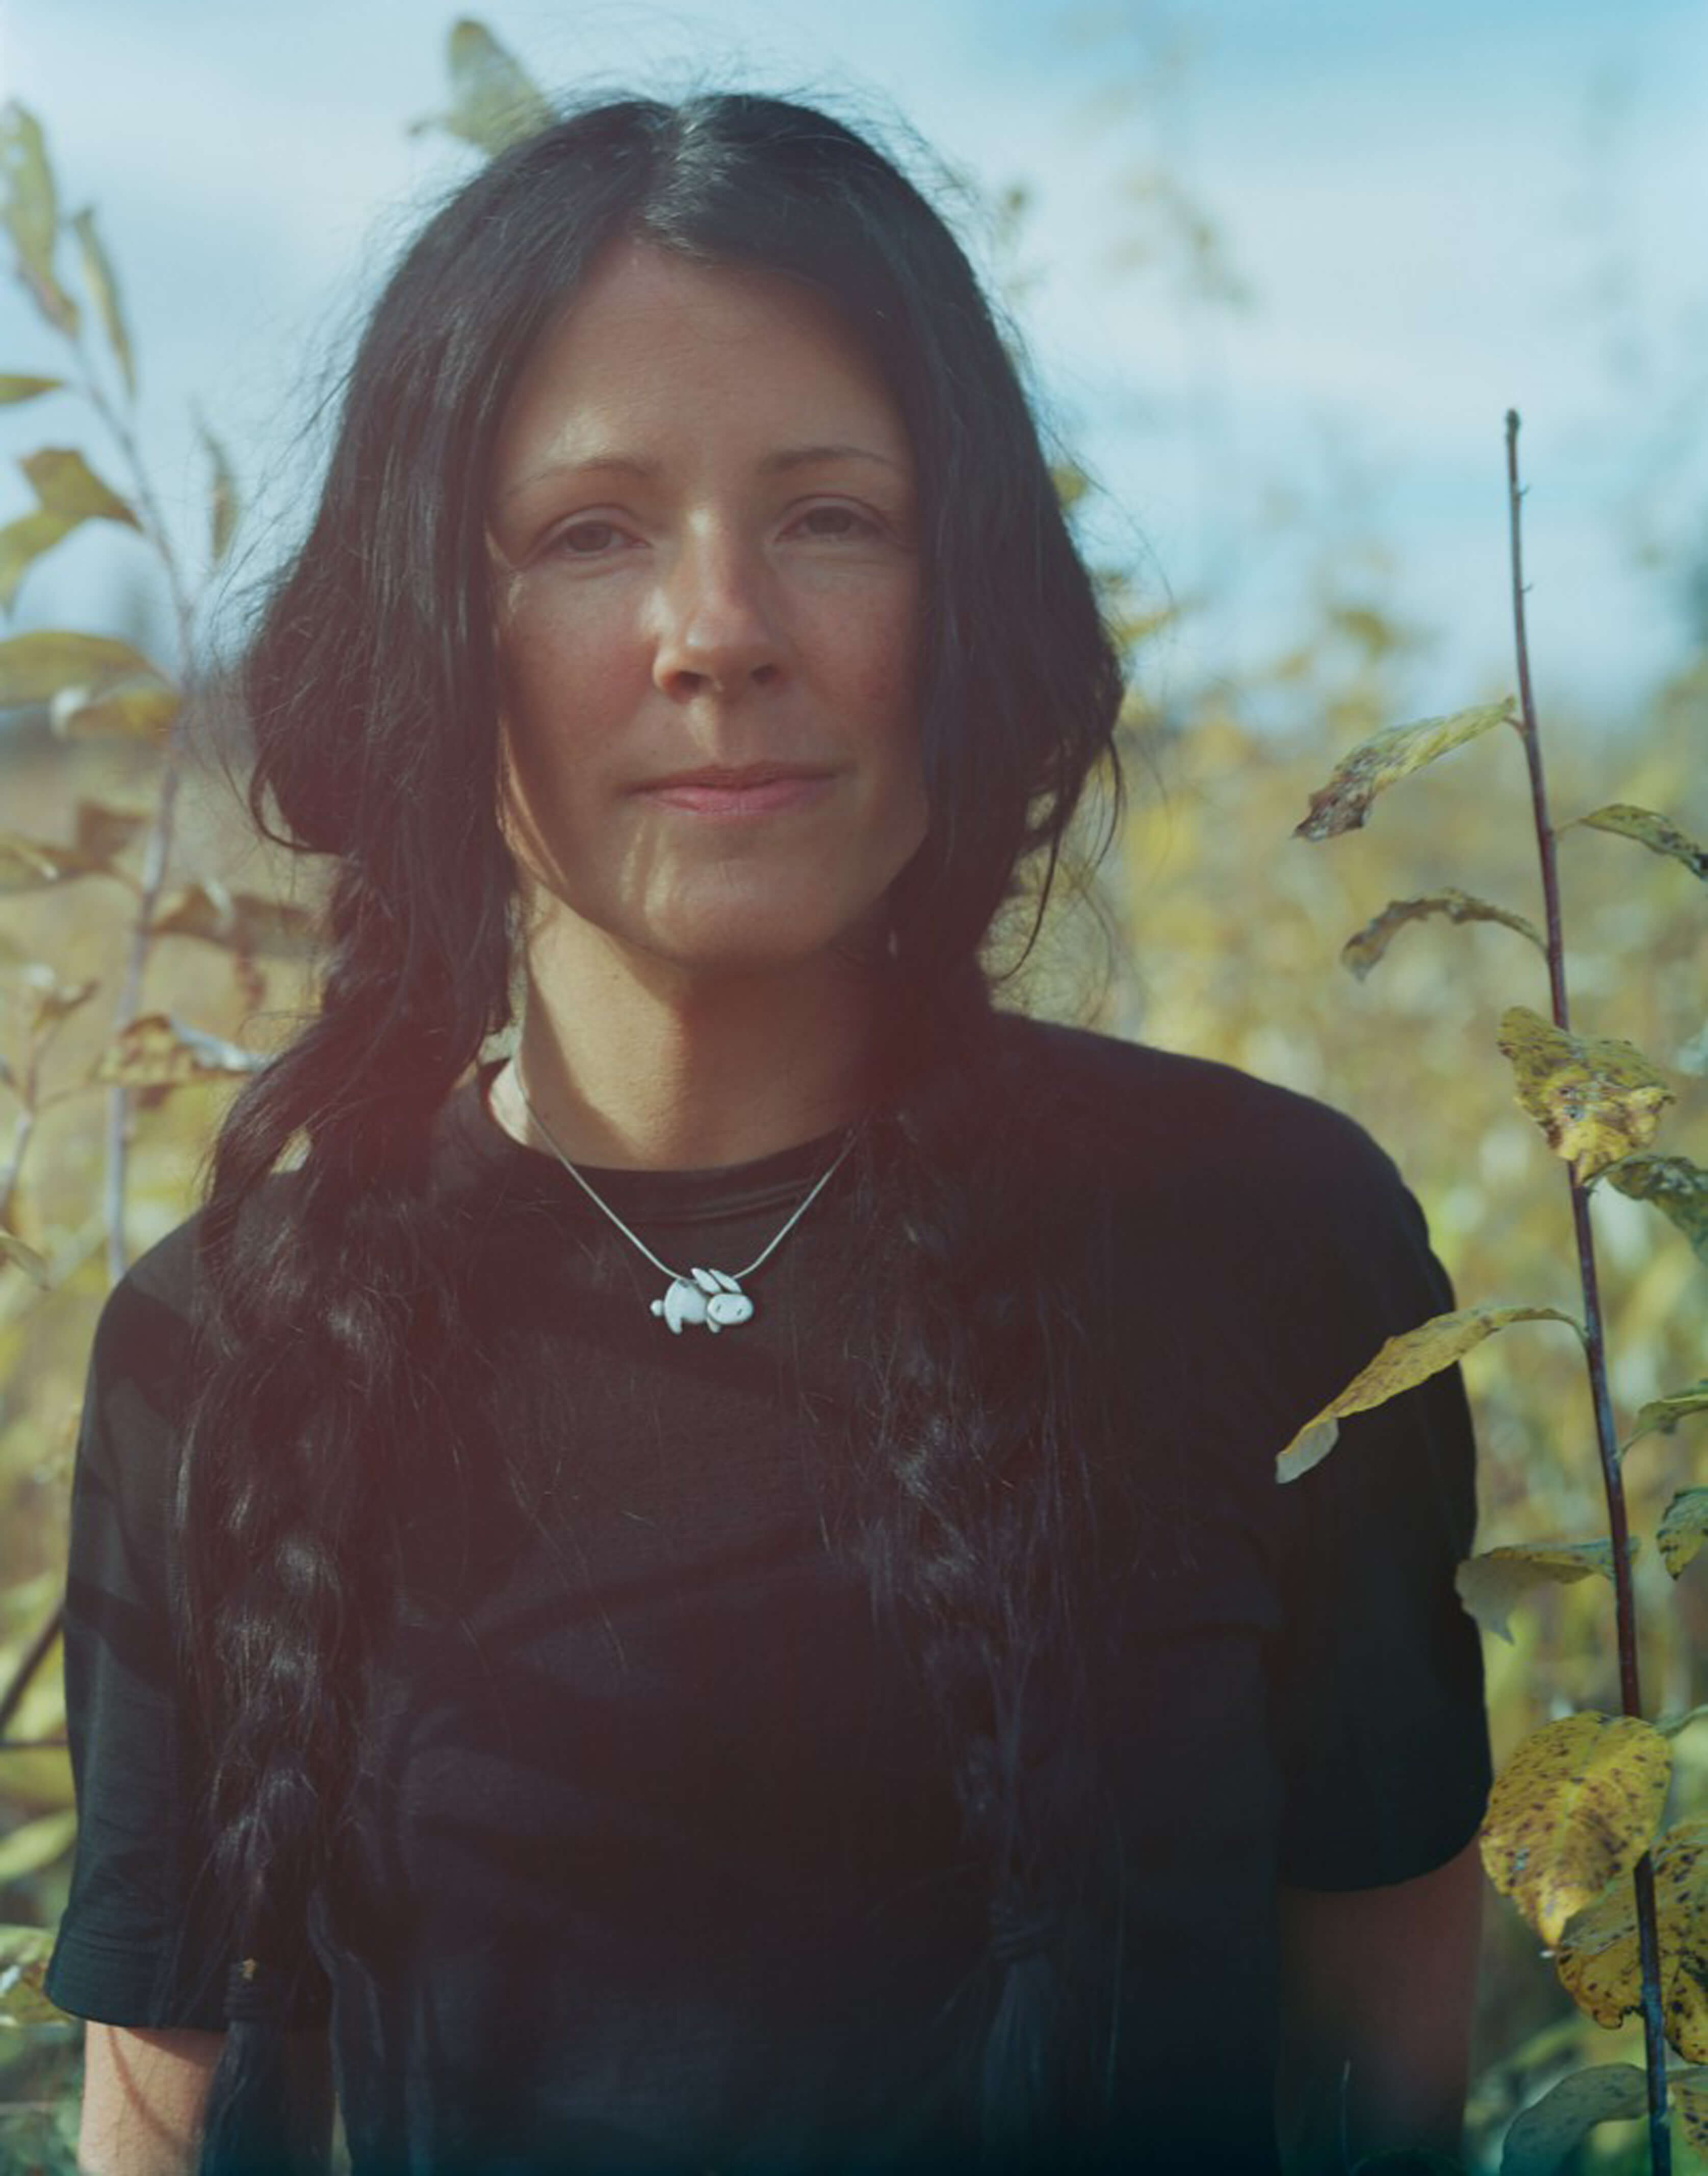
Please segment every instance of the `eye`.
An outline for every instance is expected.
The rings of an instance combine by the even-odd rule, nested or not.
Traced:
[[[604,520],[585,520],[569,524],[549,538],[547,549],[572,558],[591,558],[603,555],[617,543],[625,534],[614,524]]]
[[[798,519],[796,526],[804,529],[812,539],[821,541],[838,541],[878,533],[878,524],[853,507],[842,503],[829,503],[808,509]]]

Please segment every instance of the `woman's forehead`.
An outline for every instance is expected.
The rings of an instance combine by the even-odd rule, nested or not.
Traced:
[[[553,464],[628,456],[644,466],[648,447],[625,443],[636,434],[657,444],[716,427],[778,442],[764,449],[769,459],[791,450],[788,442],[848,443],[903,466],[910,454],[901,416],[882,378],[829,300],[782,274],[748,265],[707,265],[645,242],[627,242],[607,251],[578,292],[546,327],[525,362],[507,409],[498,452],[498,489],[548,452]]]

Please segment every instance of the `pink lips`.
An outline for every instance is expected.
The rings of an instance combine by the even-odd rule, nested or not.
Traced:
[[[651,781],[637,790],[648,797],[704,817],[758,817],[804,806],[824,795],[833,783],[833,775],[825,771],[783,769],[773,764],[738,769],[707,768]]]

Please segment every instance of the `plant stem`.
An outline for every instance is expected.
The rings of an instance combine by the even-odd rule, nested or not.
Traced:
[[[194,610],[133,432],[94,373],[80,341],[74,341],[82,390],[120,450],[136,500],[141,530],[162,566],[177,628],[181,675],[188,682],[193,654]],[[149,927],[156,911],[170,866],[177,797],[182,774],[182,709],[169,734],[154,819],[145,843],[139,899],[115,1015],[115,1029],[122,1030],[137,1015],[150,944]],[[128,1267],[124,1227],[129,1138],[129,1091],[117,1083],[107,1092],[104,1200],[106,1217],[109,1282],[117,1283]]]
[[[1642,1711],[1627,1513],[1606,1368],[1605,1339],[1587,1190],[1569,1163],[1566,1164],[1585,1313],[1585,1347],[1609,1520],[1622,1708],[1626,1716],[1640,1716]],[[1554,1023],[1564,1032],[1570,1032],[1554,834],[1549,819],[1541,743],[1532,695],[1525,621],[1517,453],[1518,413],[1509,410],[1506,422],[1514,612],[1521,715],[1520,728],[1527,760],[1544,895],[1549,976]],[[1670,2176],[1671,2156],[1667,2117],[1666,2044],[1661,2015],[1659,1950],[1651,1855],[1645,1852],[1634,1870],[1649,2104],[1651,2162],[1653,2176]]]

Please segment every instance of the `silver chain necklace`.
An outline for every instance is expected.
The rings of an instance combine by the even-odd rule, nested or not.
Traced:
[[[852,1130],[834,1159],[767,1245],[745,1268],[736,1273],[697,1267],[685,1276],[662,1262],[595,1189],[563,1151],[529,1100],[517,1063],[512,1058],[510,1069],[518,1093],[530,1118],[576,1183],[610,1221],[668,1281],[665,1295],[650,1302],[650,1311],[676,1336],[686,1326],[701,1325],[713,1333],[750,1321],[754,1314],[754,1303],[742,1288],[743,1281],[756,1273],[775,1251],[829,1183],[851,1151],[857,1135]]]

